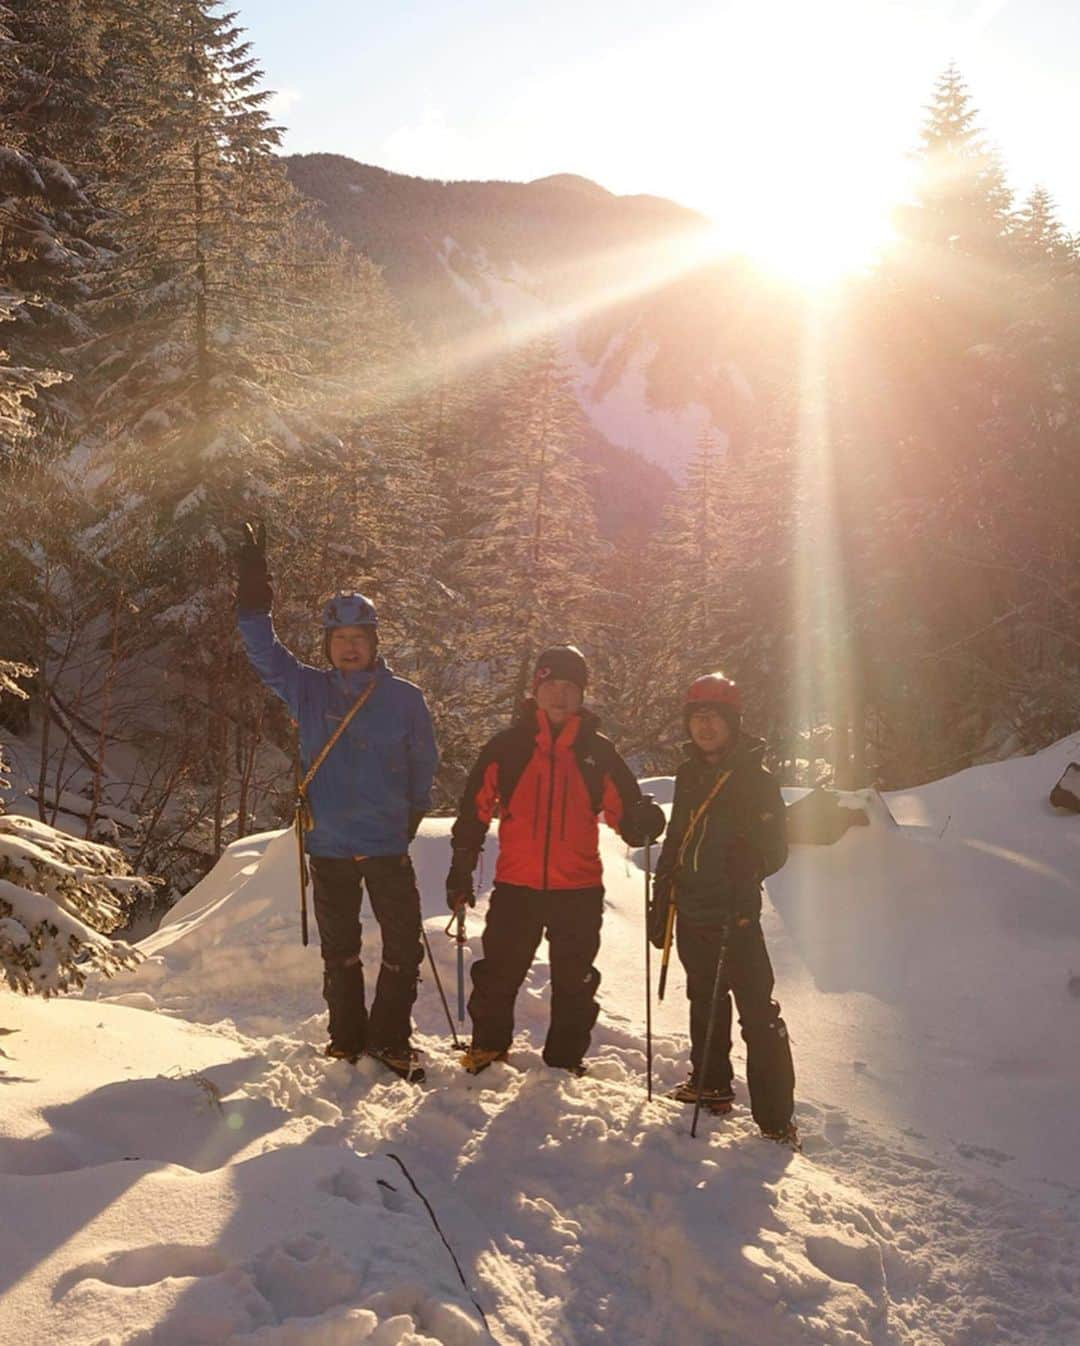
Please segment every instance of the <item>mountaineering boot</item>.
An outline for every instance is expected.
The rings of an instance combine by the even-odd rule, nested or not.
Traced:
[[[734,1095],[730,1087],[723,1088],[699,1090],[692,1076],[668,1095],[671,1099],[690,1104],[696,1104],[700,1094],[701,1106],[715,1115],[724,1115],[732,1110]]]
[[[351,1050],[343,1047],[331,1041],[326,1047],[324,1053],[327,1058],[346,1061],[355,1065],[363,1049]]]
[[[507,1050],[497,1051],[477,1048],[470,1045],[460,1058],[460,1063],[467,1072],[473,1075],[479,1074],[495,1062],[506,1062],[508,1058]]]
[[[427,1073],[419,1063],[419,1055],[413,1048],[395,1049],[369,1047],[366,1054],[409,1083],[416,1084],[424,1083]]]
[[[797,1153],[801,1153],[802,1147],[795,1122],[791,1122],[776,1131],[761,1130],[762,1137],[788,1147]]]

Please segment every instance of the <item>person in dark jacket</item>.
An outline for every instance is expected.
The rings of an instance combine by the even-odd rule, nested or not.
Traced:
[[[452,834],[453,856],[446,887],[451,910],[475,902],[473,874],[492,817],[499,815],[499,854],[483,937],[483,958],[473,964],[469,1007],[474,1036],[462,1064],[474,1074],[504,1056],[513,1039],[515,999],[545,931],[550,947],[551,1011],[543,1058],[548,1065],[580,1073],[598,1011],[596,993],[601,977],[593,963],[599,948],[604,896],[598,840],[598,814],[631,846],[650,844],[664,831],[664,813],[641,788],[610,740],[599,732],[599,719],[582,705],[587,679],[586,660],[573,645],[545,650],[536,666],[533,697],[527,700],[515,724],[486,743],[468,779]]]
[[[430,792],[438,757],[430,715],[419,688],[394,675],[378,652],[377,610],[359,593],[338,593],[326,603],[322,617],[328,670],[305,665],[277,640],[270,614],[273,596],[265,557],[265,530],[256,538],[249,528],[239,556],[238,625],[250,661],[264,683],[284,701],[299,727],[301,766],[306,773],[357,699],[366,697],[312,779],[308,792],[313,827],[306,833],[324,972],[323,989],[329,1012],[329,1056],[354,1061],[365,1051],[414,1083],[424,1078],[411,1047],[411,1018],[422,956],[420,900],[408,847],[430,803]],[[365,887],[382,935],[383,955],[370,1016],[366,1010],[359,913]]]
[[[763,1133],[774,1139],[797,1143],[793,1120],[794,1072],[786,1027],[773,996],[774,978],[760,923],[762,879],[784,866],[787,856],[784,803],[778,786],[761,762],[765,744],[742,733],[739,690],[724,674],[714,673],[695,680],[684,704],[684,722],[691,741],[689,757],[677,769],[671,819],[658,864],[649,924],[650,939],[662,948],[670,905],[675,906],[677,950],[686,972],[690,1011],[691,1071],[688,1081],[674,1096],[725,1111],[733,1097],[730,1062],[733,993],[747,1050],[747,1078],[753,1116]],[[722,973],[709,1061],[703,1059],[718,966],[722,959]]]

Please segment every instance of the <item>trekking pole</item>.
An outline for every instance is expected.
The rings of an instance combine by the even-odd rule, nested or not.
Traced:
[[[657,996],[658,1002],[663,1000],[665,991],[673,937],[676,910],[673,893],[672,892],[666,916],[665,928]]]
[[[698,1070],[697,1091],[691,1129],[691,1137],[696,1139],[696,1130],[701,1107],[701,1097],[705,1084],[715,1028],[719,997],[727,954],[729,941],[730,921],[726,921],[722,929],[721,944],[716,966],[710,1011],[702,1061]]]
[[[453,1045],[456,1050],[463,1050],[463,1046],[457,1036],[448,1002],[433,954],[431,946],[424,928],[421,923],[421,934],[441,1001],[445,1012],[452,1037]]]
[[[649,937],[652,890],[651,842],[646,847],[645,892],[645,981],[646,1003],[646,1050],[647,1096],[648,1101],[652,1102],[652,1076],[653,1056],[651,1000],[651,941]]]
[[[305,801],[302,794],[298,793],[297,806],[294,827],[296,833],[298,849],[300,892],[300,912],[302,944],[306,948],[309,943],[307,892],[308,870],[304,843],[305,821]]]
[[[465,997],[464,970],[464,951],[466,943],[465,908],[464,903],[459,906],[456,916],[457,968],[458,1022],[464,1025],[466,1008]]]

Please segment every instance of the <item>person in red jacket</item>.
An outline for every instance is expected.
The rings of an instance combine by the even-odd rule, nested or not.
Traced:
[[[462,1064],[474,1074],[504,1056],[513,1038],[515,1000],[544,933],[550,943],[551,1011],[543,1058],[548,1065],[580,1073],[599,1008],[595,997],[601,975],[592,963],[599,948],[604,896],[602,866],[598,844],[598,814],[631,846],[651,845],[664,831],[665,815],[651,797],[642,794],[634,776],[609,739],[600,733],[598,716],[582,707],[588,672],[583,654],[572,645],[546,649],[536,664],[533,697],[527,699],[515,724],[486,743],[467,781],[452,834],[453,856],[446,887],[449,908],[475,903],[473,873],[492,817],[499,815],[499,854],[483,937],[483,958],[473,963],[469,1007],[474,1036]]]

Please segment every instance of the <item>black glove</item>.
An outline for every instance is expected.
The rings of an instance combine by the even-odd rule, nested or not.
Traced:
[[[254,613],[269,613],[272,607],[273,595],[266,559],[266,524],[260,521],[257,532],[250,523],[244,523],[244,541],[237,554],[238,574],[237,597],[238,607],[241,612]]]
[[[418,810],[410,810],[408,824],[408,840],[410,844],[413,841],[416,835],[420,825],[425,815],[424,811]]]
[[[478,856],[475,852],[462,848],[454,848],[451,866],[446,879],[446,895],[448,908],[455,912],[466,903],[471,907],[475,907],[476,899],[474,887],[473,875]]]
[[[649,908],[647,926],[648,938],[655,948],[662,949],[664,944],[669,909],[671,904],[672,880],[669,874],[654,878],[652,894],[652,901]]]
[[[621,834],[629,846],[638,847],[655,843],[664,832],[666,825],[666,819],[662,809],[654,800],[652,795],[644,794],[627,809],[622,823]]]

